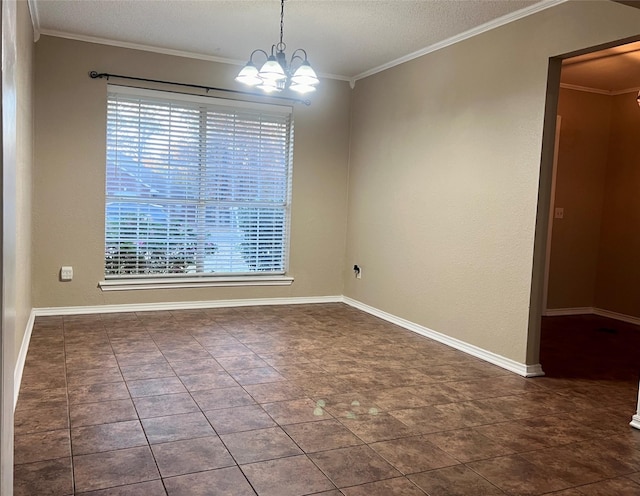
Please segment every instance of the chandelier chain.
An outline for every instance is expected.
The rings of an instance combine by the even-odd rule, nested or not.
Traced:
[[[281,10],[280,29],[280,45],[284,44],[283,43],[283,34],[284,14],[284,0],[281,0]]]

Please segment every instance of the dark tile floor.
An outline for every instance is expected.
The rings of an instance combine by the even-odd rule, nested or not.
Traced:
[[[613,321],[545,319],[541,360],[550,375],[528,380],[341,304],[264,307],[37,318],[34,329],[15,418],[15,495],[176,496],[293,496],[313,494],[328,496],[410,496],[539,495],[640,495],[640,433],[627,425],[636,407],[638,383],[636,348],[620,345],[626,332],[632,341],[640,336],[638,329],[616,329]],[[619,354],[608,362],[601,355],[607,347]]]

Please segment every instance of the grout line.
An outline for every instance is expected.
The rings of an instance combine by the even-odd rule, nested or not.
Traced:
[[[67,403],[67,416],[68,426],[70,458],[71,478],[72,489],[74,495],[77,491],[76,488],[75,465],[74,460],[72,431],[71,412],[71,405],[69,395],[69,389],[66,360],[67,356],[67,348],[65,326],[65,320],[62,316],[62,330],[63,352],[63,368],[65,384],[65,395]]]

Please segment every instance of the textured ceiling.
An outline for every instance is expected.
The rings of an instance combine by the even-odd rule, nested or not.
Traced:
[[[349,79],[356,79],[417,51],[424,50],[471,31],[481,30],[486,23],[503,23],[536,9],[554,5],[563,0],[287,0],[285,4],[284,40],[290,51],[296,48],[305,48],[314,67],[319,73]],[[278,41],[280,8],[279,0],[29,0],[37,32],[80,39],[89,39],[121,45],[143,45],[155,49],[180,51],[235,63],[244,63],[254,48],[268,49]]]

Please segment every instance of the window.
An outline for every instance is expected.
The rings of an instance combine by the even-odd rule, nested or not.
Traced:
[[[175,278],[213,276],[284,275],[287,268],[293,129],[291,108],[184,95],[109,86],[107,112],[105,279],[142,278]]]

